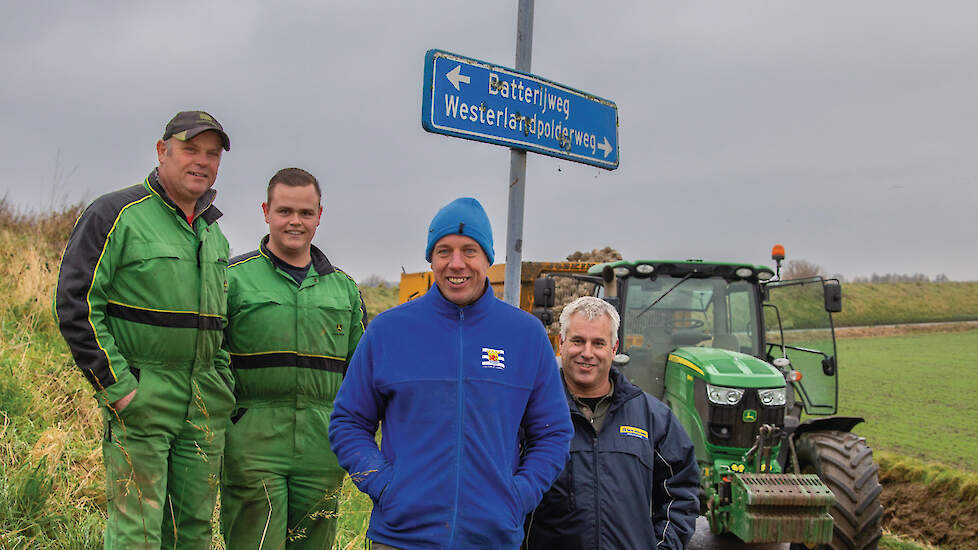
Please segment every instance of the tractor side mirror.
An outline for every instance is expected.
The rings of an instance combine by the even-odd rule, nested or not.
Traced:
[[[550,277],[539,277],[534,282],[534,307],[549,308],[554,306],[555,302],[555,280]]]
[[[825,356],[822,361],[822,365],[823,373],[827,376],[834,376],[836,372],[836,362],[834,356]]]
[[[554,321],[553,314],[550,308],[534,307],[532,313],[541,321],[544,326],[548,326]]]
[[[827,280],[824,285],[824,296],[825,310],[828,312],[837,313],[842,311],[842,294],[840,282],[836,280]]]

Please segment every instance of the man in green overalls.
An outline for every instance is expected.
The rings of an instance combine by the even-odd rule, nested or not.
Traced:
[[[328,427],[334,399],[349,361],[365,329],[366,313],[359,290],[353,279],[331,264],[323,253],[311,243],[321,219],[321,190],[317,179],[303,169],[285,168],[272,176],[262,208],[270,230],[258,249],[230,260],[229,325],[226,331],[226,342],[236,383],[237,410],[228,429],[226,457],[222,489],[222,530],[229,550],[268,549],[331,549],[335,535],[338,497],[344,474],[328,444]]]
[[[59,326],[77,365],[94,388],[103,412],[104,425],[102,449],[106,470],[107,514],[105,549],[209,549],[211,541],[211,521],[216,497],[227,422],[234,402],[227,357],[220,347],[226,313],[229,244],[215,221],[222,215],[213,204],[216,193],[213,189],[222,154],[231,144],[221,125],[204,111],[184,111],[169,121],[156,145],[159,164],[142,183],[101,196],[85,209],[72,231],[60,267],[54,307]]]

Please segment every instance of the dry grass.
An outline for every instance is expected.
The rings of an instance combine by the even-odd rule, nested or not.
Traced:
[[[9,231],[13,233],[23,235],[38,243],[36,248],[41,251],[56,251],[56,255],[60,256],[71,230],[85,206],[80,203],[41,213],[14,208],[5,197],[0,199],[0,232]]]
[[[0,443],[0,548],[87,548],[96,543],[101,520],[99,505],[104,506],[103,478],[98,441],[100,430],[99,413],[86,382],[75,372],[70,356],[59,337],[50,308],[61,252],[81,208],[80,204],[42,215],[15,211],[5,200],[0,200],[0,338],[0,367],[3,371],[0,387]]]

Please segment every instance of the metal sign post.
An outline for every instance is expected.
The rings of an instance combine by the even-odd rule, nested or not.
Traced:
[[[507,223],[506,264],[504,287],[504,301],[516,307],[520,306],[522,244],[526,165],[526,151],[514,148],[511,151]],[[517,71],[529,73],[531,67],[534,0],[519,0],[515,67]]]

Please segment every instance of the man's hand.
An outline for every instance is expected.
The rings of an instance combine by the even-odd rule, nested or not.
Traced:
[[[134,389],[128,394],[110,405],[116,412],[122,411],[129,403],[133,398],[137,391],[137,389]]]

